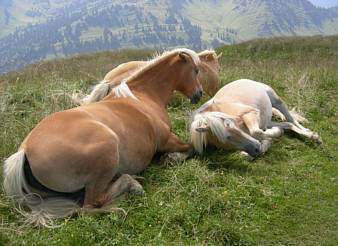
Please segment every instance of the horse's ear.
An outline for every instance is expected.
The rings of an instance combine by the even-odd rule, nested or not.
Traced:
[[[188,61],[189,57],[186,53],[182,52],[181,53],[180,51],[179,56],[183,61]]]
[[[222,51],[216,58],[217,58],[217,61],[218,59],[219,61],[222,56]]]
[[[235,126],[233,122],[231,120],[225,119],[224,122],[224,126],[227,127],[231,128],[235,128]]]

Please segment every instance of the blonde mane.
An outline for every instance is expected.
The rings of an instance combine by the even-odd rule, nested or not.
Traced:
[[[196,129],[206,124],[210,129],[211,133],[222,143],[226,143],[227,141],[226,127],[228,127],[236,129],[236,127],[231,119],[232,117],[224,113],[218,112],[205,112],[203,113],[196,113],[193,118],[190,128],[190,141],[193,145],[196,151],[201,154],[207,145],[207,132],[198,132]]]
[[[125,78],[120,84],[112,89],[112,93],[118,98],[124,97],[125,98],[129,97],[134,99],[137,100],[139,99],[132,93],[132,92],[126,83],[127,83],[127,80]]]
[[[148,62],[145,66],[141,67],[121,82],[121,84],[117,86],[112,89],[112,93],[114,93],[117,98],[124,97],[130,97],[136,100],[138,100],[133,94],[129,88],[127,84],[129,82],[134,79],[141,74],[147,71],[148,71],[166,59],[170,56],[176,53],[183,52],[187,53],[192,59],[196,66],[200,64],[200,59],[197,53],[189,49],[183,48],[179,48],[181,49],[177,49],[170,51],[166,51],[149,61]]]
[[[198,54],[199,57],[208,55],[212,55],[214,59],[217,59],[217,55],[215,51],[213,50],[205,50],[199,53]]]
[[[181,49],[177,49],[170,51],[166,51],[161,54],[162,55],[157,55],[151,60],[149,60],[145,66],[142,66],[129,76],[121,82],[121,84],[117,86],[112,89],[112,93],[114,93],[117,98],[124,97],[130,97],[136,100],[138,100],[133,94],[129,88],[127,84],[129,82],[134,79],[141,74],[147,71],[148,71],[166,59],[170,56],[176,53],[183,52],[187,53],[192,59],[196,66],[200,64],[200,59],[197,53],[189,49],[183,48],[179,48]]]
[[[199,65],[200,63],[200,59],[197,53],[192,50],[184,48],[178,48],[180,49],[175,49],[171,51],[166,51],[164,52],[160,55],[155,55],[155,57],[151,60],[149,60],[147,64],[134,72],[127,78],[126,79],[126,83],[138,76],[138,75],[147,71],[151,69],[166,59],[170,56],[176,53],[183,52],[187,53],[192,59],[195,65]]]

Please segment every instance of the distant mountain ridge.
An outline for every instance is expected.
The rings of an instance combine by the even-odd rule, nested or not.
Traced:
[[[329,8],[338,6],[338,0],[309,0],[313,5],[324,8]]]
[[[0,40],[0,73],[19,68],[25,65],[38,60],[108,49],[118,49],[130,47],[147,47],[160,49],[183,46],[198,50],[211,47],[243,41],[259,37],[307,35],[325,35],[338,34],[338,7],[327,9],[314,7],[308,0],[160,0],[156,1],[148,0],[98,0],[94,1],[80,0],[67,1],[63,0],[10,0],[6,2],[0,2],[0,36],[4,36]],[[14,23],[23,23],[23,27],[14,27],[15,32],[10,33]]]

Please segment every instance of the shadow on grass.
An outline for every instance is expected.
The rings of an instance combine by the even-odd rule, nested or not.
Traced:
[[[247,160],[245,160],[245,157],[240,156],[239,152],[224,151],[213,146],[208,146],[206,150],[203,155],[200,156],[196,155],[195,158],[200,159],[201,162],[206,163],[208,169],[213,171],[220,170],[218,171],[227,170],[233,170],[241,174],[246,173],[251,173],[253,170],[251,165],[254,164],[254,161],[251,162]]]

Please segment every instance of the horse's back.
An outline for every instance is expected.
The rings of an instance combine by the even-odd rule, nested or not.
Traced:
[[[142,61],[132,61],[128,62],[121,64],[109,72],[105,75],[104,80],[110,81],[109,82],[109,84],[112,85],[118,85],[122,80],[126,78],[134,72],[136,71],[147,63],[148,62]]]
[[[267,90],[262,83],[246,79],[242,79],[240,80],[234,81],[224,86],[216,93],[215,98],[218,100],[224,101],[223,100],[236,103],[241,103],[247,105],[259,107],[263,104],[271,104],[269,98],[267,94]]]
[[[230,83],[226,85],[217,92],[215,96],[215,100],[218,104],[222,104],[224,108],[225,107],[229,107],[230,112],[236,112],[236,105],[241,108],[238,114],[242,114],[246,112],[245,108],[259,111],[261,126],[264,129],[270,120],[272,116],[272,104],[270,99],[268,93],[270,87],[262,83],[246,79],[242,79]]]

